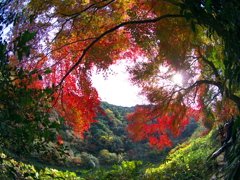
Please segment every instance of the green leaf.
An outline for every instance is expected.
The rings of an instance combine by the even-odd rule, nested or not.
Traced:
[[[194,33],[195,31],[196,33],[196,29],[194,21],[192,19],[191,23],[191,27]]]
[[[44,72],[45,74],[49,74],[53,71],[49,69]]]
[[[49,88],[47,88],[44,90],[47,95],[49,95],[53,93],[53,90]]]
[[[29,72],[31,73],[28,74],[35,74],[37,71],[37,69],[35,69]]]
[[[27,57],[30,55],[30,51],[31,47],[30,45],[26,46],[26,43],[31,40],[35,38],[34,37],[36,34],[36,32],[31,32],[25,31],[22,35],[16,38],[17,43],[18,41],[17,48],[13,48],[16,50],[14,51],[17,51],[19,61],[21,61],[23,56],[23,52]]]
[[[32,76],[30,76],[29,79],[29,84],[31,84],[33,80]]]
[[[206,9],[208,13],[212,13],[211,6],[211,0],[207,0],[205,4],[205,9]]]
[[[30,15],[29,18],[31,24],[32,22],[33,24],[34,20],[35,15]]]
[[[25,104],[29,106],[31,106],[33,102],[33,98],[31,96],[27,96],[25,99]]]
[[[36,165],[35,167],[34,165],[34,167],[37,173],[38,171],[38,173],[43,169],[41,168],[40,167]]]
[[[16,113],[15,112],[12,116],[12,119],[17,123],[19,123],[23,121],[23,120],[22,116]]]
[[[51,128],[59,129],[60,125],[59,123],[55,122],[54,122],[48,127]]]
[[[23,55],[22,51],[18,50],[17,52],[19,61],[21,61],[23,57]]]
[[[36,34],[36,32],[31,32],[25,31],[23,34],[21,39],[22,39],[21,43],[26,44],[26,42],[27,42],[33,39]]]
[[[23,69],[21,67],[20,70],[18,72],[18,76],[20,76],[21,77],[23,73]]]
[[[6,57],[6,44],[3,44],[1,41],[0,44],[0,60],[4,60]]]
[[[38,75],[38,79],[41,80],[42,80],[42,76],[40,75]]]
[[[186,12],[184,15],[187,21],[189,21],[192,17],[192,13],[190,13]]]
[[[31,46],[27,46],[22,48],[23,50],[22,51],[27,55],[25,56],[29,57],[30,53]]]
[[[185,10],[187,7],[187,5],[183,3],[178,4],[180,5],[181,10]]]
[[[48,131],[44,131],[44,138],[47,139],[49,138],[49,134],[50,135]]]

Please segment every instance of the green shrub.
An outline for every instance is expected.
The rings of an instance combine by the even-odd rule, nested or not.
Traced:
[[[207,179],[210,173],[210,168],[214,167],[212,162],[207,161],[208,156],[210,155],[215,147],[211,140],[214,133],[213,131],[206,136],[199,138],[195,140],[190,140],[189,142],[176,147],[176,148],[172,149],[167,157],[166,161],[157,168],[150,168],[146,170],[146,178],[149,179],[158,179],[158,178],[162,180],[167,179],[171,179],[171,180],[175,179],[179,180],[188,179]]]
[[[111,153],[106,149],[102,149],[104,150],[101,150],[99,154],[99,158],[102,163],[110,165],[117,164],[121,163],[123,158],[122,157],[121,155],[117,155],[116,153]]]
[[[87,152],[82,152],[81,155],[82,162],[82,166],[87,169],[99,169],[99,162],[98,158],[95,157],[91,154],[85,153]]]
[[[76,173],[67,171],[65,172],[54,169],[47,168],[43,169],[29,165],[25,164],[22,162],[18,162],[13,159],[9,158],[4,154],[0,152],[0,178],[4,180],[21,179],[27,179],[31,180],[36,179],[40,180],[55,179],[64,179],[79,180],[83,178],[81,178],[76,176]]]
[[[101,169],[96,171],[94,170],[82,172],[83,173],[86,175],[85,179],[90,180],[131,180],[139,180],[143,179],[143,173],[141,172],[142,164],[144,164],[140,161],[123,161],[121,165],[113,165],[114,170],[103,170]]]

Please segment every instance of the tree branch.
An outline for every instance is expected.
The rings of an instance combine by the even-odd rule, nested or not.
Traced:
[[[94,3],[90,5],[81,11],[79,12],[77,12],[73,14],[68,14],[58,13],[61,14],[63,16],[70,17],[70,19],[73,19],[85,12],[91,9],[92,8],[98,9],[98,10],[103,8],[109,5],[110,4],[116,0],[111,0],[109,2],[105,2],[107,3],[102,5],[103,6],[97,6],[96,3]],[[104,2],[108,0],[106,0],[101,1]]]
[[[236,103],[238,109],[240,112],[240,97],[237,96],[232,93],[226,88],[225,88],[221,82],[217,82],[208,80],[200,80],[198,81],[197,81],[192,85],[185,89],[187,91],[188,91],[194,88],[203,84],[208,84],[213,85],[218,87],[221,92],[223,92],[226,97],[227,98],[231,100]]]
[[[219,80],[221,79],[216,67],[215,66],[212,62],[205,58],[201,53],[199,48],[198,47],[198,52],[200,56],[201,59],[208,65],[212,68],[214,74],[218,81]]]
[[[69,70],[64,76],[61,80],[58,86],[61,86],[63,82],[70,73],[81,63],[87,52],[90,48],[94,46],[94,44],[98,42],[101,39],[107,35],[113,32],[121,27],[133,24],[141,24],[154,23],[161,20],[165,18],[177,18],[179,17],[184,18],[184,16],[183,15],[175,14],[168,14],[152,19],[143,20],[135,21],[124,22],[106,31],[99,36],[87,46],[85,50],[83,50],[83,52],[79,59],[78,60]]]
[[[190,86],[184,89],[187,91],[188,91],[198,86],[201,86],[203,84],[208,84],[217,86],[220,90],[221,89],[223,88],[221,83],[219,82],[217,82],[209,80],[199,80],[195,82],[195,83]]]

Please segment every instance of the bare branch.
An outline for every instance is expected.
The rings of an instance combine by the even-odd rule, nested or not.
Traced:
[[[199,80],[197,81],[193,84],[190,86],[184,89],[188,91],[198,86],[201,86],[203,84],[208,84],[216,86],[220,89],[224,88],[223,87],[221,83],[219,82],[208,80]]]

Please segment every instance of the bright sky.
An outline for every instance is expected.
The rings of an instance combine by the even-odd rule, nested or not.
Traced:
[[[126,67],[122,64],[117,64],[119,65],[113,65],[109,68],[114,72],[114,75],[108,75],[107,79],[103,78],[103,74],[99,74],[93,73],[93,79],[92,77],[93,85],[98,91],[100,98],[104,101],[108,102],[108,103],[116,105],[129,107],[134,106],[137,104],[144,104],[144,102],[143,97],[141,97],[137,94],[141,91],[137,87],[132,85],[128,79],[129,75],[125,68]]]
[[[117,64],[110,66],[110,70],[112,70],[113,74],[109,73],[107,78],[104,78],[104,77],[102,73],[98,74],[97,73],[93,73],[93,79],[92,77],[93,85],[98,91],[100,97],[102,101],[105,101],[109,103],[114,105],[125,106],[129,107],[134,106],[137,104],[146,104],[148,103],[145,97],[139,95],[137,94],[141,91],[140,90],[137,86],[133,86],[129,80],[129,75],[127,71],[126,70],[126,65],[124,65],[125,60],[120,60],[124,63],[120,64]],[[182,86],[182,75],[177,73],[173,75],[172,79],[172,83],[177,85]],[[162,67],[163,72],[167,68]]]

